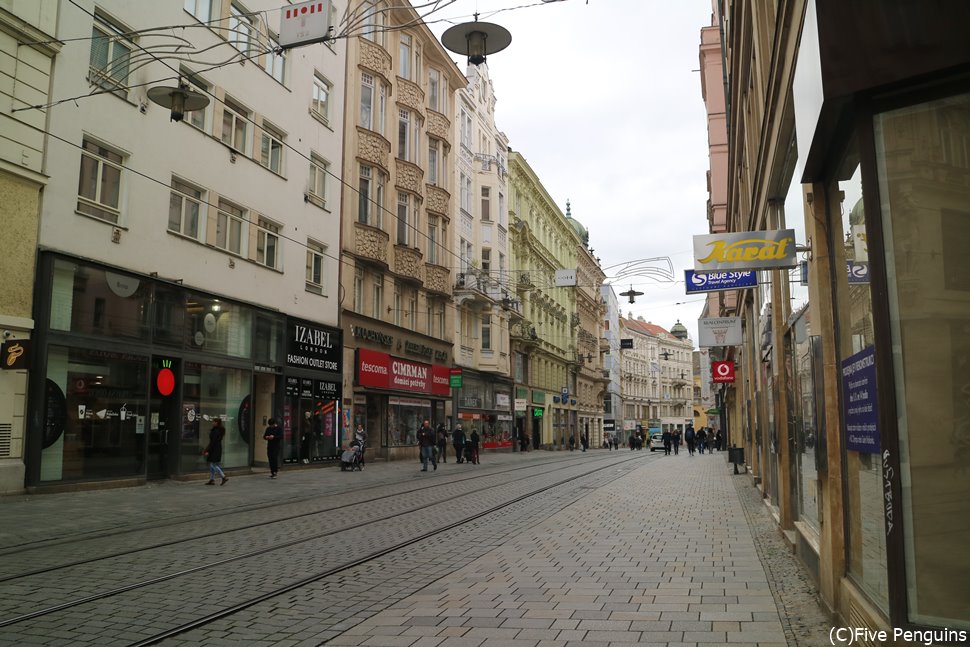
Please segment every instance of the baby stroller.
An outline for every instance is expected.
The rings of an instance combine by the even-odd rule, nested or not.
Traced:
[[[342,452],[341,457],[341,471],[353,470],[362,471],[363,467],[363,447],[354,441],[349,449]]]
[[[463,448],[464,462],[471,464],[478,464],[478,452],[476,447],[470,443],[466,443]]]

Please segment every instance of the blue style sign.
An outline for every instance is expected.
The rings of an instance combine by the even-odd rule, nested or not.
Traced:
[[[698,273],[690,269],[685,269],[685,276],[686,294],[721,291],[740,288],[753,287],[757,285],[757,271],[741,271]]]
[[[841,375],[843,402],[843,413],[845,428],[845,441],[847,450],[870,454],[880,454],[880,434],[878,426],[878,415],[874,347],[870,346],[862,351],[844,360],[841,364]]]

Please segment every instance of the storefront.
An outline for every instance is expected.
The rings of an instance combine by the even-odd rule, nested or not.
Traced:
[[[462,368],[462,386],[458,391],[458,421],[462,423],[466,435],[476,430],[480,436],[482,449],[502,449],[511,450],[513,445],[512,384],[510,379]]]
[[[353,368],[353,405],[347,420],[352,428],[362,424],[367,434],[369,456],[393,459],[417,456],[417,432],[425,419],[434,427],[448,424],[448,407],[452,392],[449,384],[451,349],[445,342],[413,335],[403,335],[399,328],[384,326],[378,329],[379,322],[369,320],[359,325],[353,322],[353,313],[345,313],[348,346],[344,348],[345,357]],[[404,357],[397,353],[413,355],[418,360]]]
[[[264,443],[255,443],[255,427],[283,411],[278,395],[283,389],[285,316],[249,305],[195,291],[176,284],[49,253],[39,259],[38,293],[50,295],[36,303],[38,327],[30,383],[29,417],[38,423],[30,425],[27,462],[27,485],[33,487],[81,481],[161,479],[205,471],[203,452],[215,417],[222,419],[226,431],[222,465],[227,468],[247,467],[265,457]],[[303,375],[318,378],[335,373],[305,368]],[[329,330],[333,342],[339,348],[339,330]]]

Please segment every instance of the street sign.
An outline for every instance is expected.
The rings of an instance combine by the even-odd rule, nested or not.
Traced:
[[[563,386],[561,390],[561,395],[562,399],[564,402],[568,399],[569,393],[568,387]]]
[[[734,363],[731,361],[718,361],[711,363],[712,373],[712,381],[715,383],[733,383],[735,380],[735,372]]]
[[[634,349],[634,342],[633,338],[629,338],[623,339],[621,337],[620,344],[620,349]]]
[[[450,368],[449,371],[449,386],[452,388],[461,388],[463,384],[462,368]]]
[[[289,6],[280,9],[280,28],[278,41],[281,47],[286,48],[322,41],[329,35],[333,10],[332,0],[312,0],[295,5]]]

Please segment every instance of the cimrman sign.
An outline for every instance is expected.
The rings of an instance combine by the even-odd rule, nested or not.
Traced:
[[[695,273],[790,268],[797,266],[796,248],[794,230],[784,230],[741,232],[694,236],[694,269]]]

